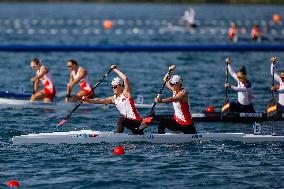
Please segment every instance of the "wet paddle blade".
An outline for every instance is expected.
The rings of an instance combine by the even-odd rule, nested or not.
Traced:
[[[138,129],[138,130],[142,130],[149,127],[153,120],[153,117],[145,117],[147,118],[143,118],[143,119]]]
[[[228,101],[226,104],[225,102],[223,106],[222,107],[222,113],[224,113],[228,111],[230,107],[230,103]]]
[[[274,117],[272,116],[276,115],[277,111],[277,104],[273,98],[270,103],[268,105],[266,109],[267,117]]]
[[[151,124],[142,123],[141,124],[138,129],[138,130],[142,130],[149,127],[150,125]]]
[[[153,117],[147,117],[143,119],[141,124],[148,124],[152,122],[153,121]]]
[[[67,120],[65,119],[64,119],[60,121],[61,122],[57,124],[57,126],[61,126],[64,125]]]
[[[230,104],[229,100],[226,100],[223,105],[221,111],[221,120],[230,110]]]

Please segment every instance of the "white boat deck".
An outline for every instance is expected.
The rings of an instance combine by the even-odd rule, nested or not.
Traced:
[[[260,135],[249,134],[239,133],[208,133],[186,134],[175,134],[171,133],[161,134],[152,134],[136,135],[121,133],[106,132],[87,130],[80,130],[82,131],[59,132],[47,133],[31,134],[13,137],[12,141],[14,145],[29,144],[63,144],[61,143],[70,144],[75,144],[98,143],[110,143],[133,142],[138,142],[161,143],[184,143],[200,141],[234,141],[255,143],[256,142],[284,142],[284,136]]]

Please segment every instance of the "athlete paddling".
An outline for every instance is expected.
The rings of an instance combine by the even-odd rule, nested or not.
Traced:
[[[182,88],[182,81],[183,81],[179,75],[174,75],[169,81],[169,76],[165,75],[164,79],[163,79],[168,89],[173,92],[173,96],[168,98],[161,99],[159,96],[155,98],[155,102],[160,103],[173,103],[174,111],[175,112],[173,118],[162,118],[159,120],[158,133],[161,134],[165,134],[165,129],[167,128],[173,131],[180,131],[184,133],[185,134],[192,134],[196,133],[196,130],[190,114],[190,108],[188,100],[188,95],[186,91]]]
[[[73,60],[69,60],[67,63],[67,68],[69,69],[70,73],[70,77],[69,82],[67,85],[67,92],[65,100],[67,102],[73,102],[80,101],[82,97],[88,95],[88,98],[93,98],[94,96],[94,91],[92,91],[92,87],[90,83],[89,84],[88,74],[86,69],[82,67],[79,67],[77,61]],[[81,90],[74,95],[72,97],[71,94],[73,88],[76,83],[78,83],[80,87]]]
[[[230,61],[225,61],[228,65],[228,70],[231,76],[236,80],[238,84],[237,86],[233,86],[229,83],[225,83],[225,87],[234,91],[238,93],[238,102],[230,102],[230,111],[233,112],[255,113],[255,111],[252,102],[253,98],[253,93],[250,81],[247,78],[247,73],[245,68],[243,65],[241,68],[237,73],[235,73],[230,64],[231,63],[230,59],[226,59]]]
[[[30,65],[32,69],[36,74],[36,76],[30,79],[33,83],[33,86],[34,90],[33,94],[30,99],[32,101],[40,101],[42,100],[44,102],[52,102],[56,94],[56,92],[52,78],[48,68],[44,65],[42,65],[40,60],[36,58],[33,58],[30,64]],[[40,81],[42,81],[43,86],[44,86],[43,90],[38,91]]]
[[[277,105],[277,112],[279,112],[283,113],[284,111],[284,71],[283,69],[280,73],[280,75],[274,72],[276,60],[276,57],[272,57],[271,62],[271,75],[274,76],[275,81],[279,82],[279,85],[272,86],[271,89],[273,91],[277,91],[279,93],[279,97]]]
[[[84,95],[83,99],[87,102],[97,104],[114,104],[120,113],[121,115],[117,122],[117,133],[123,133],[125,127],[130,130],[131,130],[133,134],[144,134],[143,130],[138,129],[142,121],[142,119],[139,114],[135,106],[130,83],[128,77],[118,69],[116,65],[112,65],[111,67],[113,71],[117,73],[119,77],[114,78],[111,83],[111,87],[113,91],[114,94],[115,95],[107,98],[98,98],[90,99]]]

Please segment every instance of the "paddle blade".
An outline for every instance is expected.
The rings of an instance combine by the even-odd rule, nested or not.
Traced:
[[[64,125],[67,120],[65,119],[64,119],[60,121],[61,122],[57,124],[57,126],[61,126]]]
[[[153,120],[153,117],[145,117],[147,118],[143,118],[143,119],[138,129],[138,130],[142,130],[149,127]]]
[[[149,124],[153,121],[153,117],[147,117],[143,119],[141,124]]]
[[[226,100],[222,107],[221,112],[221,119],[223,119],[223,118],[230,110],[230,104],[229,100]]]
[[[151,124],[142,123],[141,124],[138,129],[138,130],[142,130],[149,127],[150,125]]]
[[[272,100],[269,104],[266,109],[267,116],[270,117],[274,116],[277,112],[277,103],[276,102]]]
[[[226,113],[228,111],[230,107],[230,104],[231,103],[227,102],[223,104],[225,105],[222,106],[222,113]]]

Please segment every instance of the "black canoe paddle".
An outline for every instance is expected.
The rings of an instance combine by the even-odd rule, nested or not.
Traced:
[[[70,113],[62,120],[57,124],[57,126],[61,126],[65,124],[65,123],[71,116],[80,106],[84,101],[84,99],[81,99],[80,103],[76,105]],[[96,84],[92,89],[86,96],[89,96],[100,83],[106,78],[113,69],[111,68]]]
[[[274,96],[274,90],[271,90],[271,93],[272,97],[266,109],[267,117],[273,117],[277,112],[277,104],[276,100]],[[274,65],[276,62],[277,57],[276,59],[276,57],[272,57],[271,60],[272,65],[273,63],[272,78],[272,87],[274,87],[274,76],[275,74]]]
[[[139,126],[139,130],[145,129],[145,128],[149,127],[150,124],[153,120],[154,116],[155,112],[154,114],[154,109],[157,103],[158,102],[154,102],[154,103],[151,109],[147,114],[147,115],[142,121],[141,125]],[[169,69],[169,70],[166,75],[168,76],[166,77],[169,77],[173,71],[175,69],[176,65],[171,65]],[[166,84],[167,80],[166,79],[163,83],[162,87],[160,89],[159,94],[158,92],[157,97],[160,96]]]
[[[225,102],[223,104],[221,111],[221,119],[228,113],[230,109],[230,105],[228,93],[228,87],[226,87],[226,95]],[[228,64],[232,63],[231,62],[230,58],[226,58],[225,60],[226,66],[226,83],[228,83],[228,73],[229,75],[228,71],[229,73],[228,68]]]

